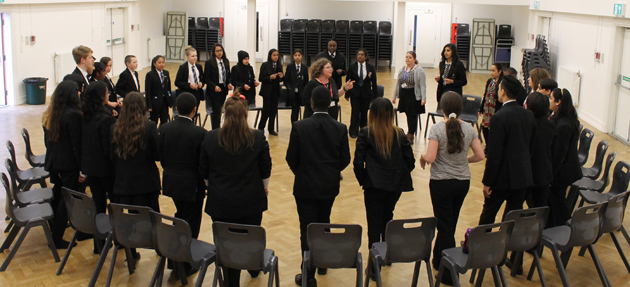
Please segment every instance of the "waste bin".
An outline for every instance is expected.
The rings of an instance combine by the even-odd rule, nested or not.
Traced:
[[[49,78],[33,77],[31,78],[27,78],[22,81],[25,83],[26,91],[26,100],[27,104],[34,105],[38,105],[45,104],[46,98],[46,83]]]

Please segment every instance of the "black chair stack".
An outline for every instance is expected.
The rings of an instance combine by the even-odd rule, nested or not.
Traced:
[[[536,38],[536,45],[534,49],[523,49],[523,55],[522,66],[524,78],[524,84],[528,89],[528,93],[530,88],[528,84],[529,72],[534,68],[542,68],[550,72],[551,70],[551,63],[550,63],[548,47],[546,41],[545,36],[539,34]]]
[[[363,28],[364,22],[362,21],[355,20],[350,22],[349,32],[348,37],[348,51],[345,55],[349,66],[350,59],[353,58],[351,55],[356,55],[357,50],[363,47]]]
[[[511,25],[502,24],[496,26],[497,32],[496,30],[495,51],[495,57],[494,62],[497,63],[505,64],[505,68],[510,66],[511,52],[511,48],[514,44],[514,39],[512,36],[512,30]]]
[[[371,58],[375,57],[377,53],[377,21],[365,21],[363,25],[363,35],[362,47],[367,51]],[[350,55],[347,56],[350,58]]]
[[[456,43],[458,54],[460,61],[465,61],[466,68],[468,69],[469,61],[471,37],[470,32],[470,28],[469,24],[463,23],[458,23],[457,26],[457,43]]]
[[[289,54],[291,54],[293,50],[297,49],[301,49],[302,51],[306,51],[306,31],[308,20],[306,19],[297,19],[294,20],[291,32],[291,48]]]
[[[378,34],[377,49],[375,65],[378,67],[378,62],[381,60],[385,60],[389,61],[389,68],[391,71],[393,39],[392,34],[392,26],[391,22],[387,21],[380,21],[378,28]]]
[[[195,35],[196,21],[194,17],[188,17],[188,45],[195,47]]]
[[[293,24],[294,19],[281,19],[280,22],[280,30],[278,33],[278,49],[280,54],[285,55],[291,54],[291,31]]]
[[[200,51],[204,51],[208,52],[207,34],[208,32],[208,17],[198,17],[197,20],[196,27],[194,33],[194,47],[198,52],[198,58],[200,58]],[[209,56],[206,57],[209,58]]]
[[[208,22],[209,26],[207,34],[207,38],[208,47],[210,48],[213,44],[218,43],[220,43],[221,35],[221,23],[223,18],[221,17],[213,17],[215,18],[210,18]]]
[[[335,31],[335,20],[329,20],[323,20],[321,23],[320,42],[319,46],[318,51],[326,51],[327,49],[327,44],[330,39],[333,39]]]
[[[322,21],[319,19],[312,19],[307,21],[306,40],[306,49],[304,52],[306,57],[307,65],[311,66],[310,65],[310,60],[309,56],[315,56],[320,51]]]
[[[337,42],[338,46],[337,45],[337,50],[347,56],[349,51],[348,47],[348,40],[350,29],[350,22],[347,20],[338,20],[335,24],[335,31],[334,38]]]

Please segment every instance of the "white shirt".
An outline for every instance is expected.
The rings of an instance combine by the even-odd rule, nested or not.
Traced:
[[[367,75],[366,63],[364,62],[362,63],[358,63],[357,74],[357,75],[361,75],[361,70],[363,70],[363,79],[365,79]]]
[[[182,115],[178,115],[178,117],[184,118],[189,120],[192,121],[194,121],[192,119],[186,116]]]
[[[222,59],[216,58],[217,65],[219,74],[219,84],[223,84],[223,72],[221,66],[223,64]],[[224,69],[227,69],[227,67],[224,67]]]
[[[87,84],[88,82],[89,84],[88,75],[87,71],[84,70],[78,66],[77,67],[82,74]],[[87,88],[86,86],[85,88]]]
[[[189,72],[188,82],[192,84],[195,84],[199,82],[199,72],[195,65],[194,64],[190,64],[190,62],[188,62]],[[196,74],[196,78],[194,77],[193,76],[193,68]]]
[[[134,81],[134,83],[138,91],[140,91],[139,87],[139,83],[137,78],[136,77],[135,72],[128,69],[130,72]]]
[[[335,58],[336,54],[336,53],[337,52],[333,53],[328,52],[331,57],[334,58]]]
[[[507,104],[508,103],[516,101],[515,99],[510,99],[512,100],[509,100],[503,103],[503,105]]]

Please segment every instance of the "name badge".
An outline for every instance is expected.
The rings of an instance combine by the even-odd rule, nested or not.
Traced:
[[[331,101],[331,103],[329,107],[333,107],[337,105],[336,104],[334,101]]]
[[[408,87],[406,83],[402,83],[401,86],[401,88],[407,88]]]

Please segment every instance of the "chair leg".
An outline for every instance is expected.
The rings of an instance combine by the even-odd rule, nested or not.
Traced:
[[[196,280],[195,287],[201,287],[205,278],[208,266],[209,266],[210,262],[208,259],[204,259],[202,262],[200,270]]]
[[[502,282],[501,282],[497,266],[494,266],[490,268],[492,273],[493,279],[496,287],[497,286],[502,286]]]
[[[134,273],[135,272],[135,268],[136,262],[134,257],[132,253],[131,254],[131,249],[127,247],[125,247],[125,251],[127,263],[128,271],[130,275]]]
[[[363,283],[363,271],[362,256],[360,252],[357,255],[357,261],[356,259],[357,269],[357,279],[356,286],[358,287],[362,287]]]
[[[533,252],[534,259],[532,263],[532,268],[531,266],[530,271],[527,278],[530,282],[532,278],[535,266],[537,266],[538,270],[538,274],[541,282],[541,285],[544,287],[546,286],[546,282],[544,276],[539,256],[537,251]]]
[[[31,222],[27,223],[27,224],[22,232],[18,238],[17,242],[16,243],[10,251],[9,255],[8,255],[0,268],[0,272],[1,272],[5,271],[9,264],[12,259],[16,253],[23,241],[26,236],[30,230],[32,226]]]
[[[258,120],[260,115],[260,110],[257,110],[257,111],[254,124],[254,129],[258,128],[257,127]]]
[[[208,115],[207,113],[204,119],[203,124],[202,123],[201,127],[205,127],[206,121],[207,123]]]
[[[602,282],[603,286],[611,286],[610,282],[607,276],[595,251],[593,247],[593,245],[588,245],[588,249],[599,275],[600,279]]]
[[[175,262],[175,267],[178,273],[180,279],[182,283],[182,286],[186,286],[188,284],[185,270],[184,265],[182,262],[177,262],[176,264]]]
[[[445,260],[443,257],[440,263],[436,280],[434,287],[439,287],[441,282],[445,267]]]
[[[212,287],[216,287],[217,285],[217,283],[220,279],[222,275],[220,270],[222,269],[215,263],[215,269],[213,281]]]
[[[567,268],[569,260],[573,250],[573,248],[571,248],[561,253],[560,256],[562,260],[563,265],[565,269]]]
[[[14,226],[11,230],[11,231],[5,240],[3,244],[0,248],[0,252],[2,252],[10,247],[21,228],[22,227],[16,226]]]
[[[507,287],[507,284],[505,276],[503,271],[502,266],[497,266],[498,271],[500,279],[501,279],[502,285],[502,286]]]
[[[159,257],[158,262],[155,269],[149,286],[154,287],[157,282],[158,277],[161,272],[160,268],[162,264],[161,264],[164,259],[164,257]]]
[[[366,270],[366,276],[365,276],[367,280],[365,280],[364,287],[369,287],[369,286],[371,275],[374,271],[373,270],[373,264],[374,266],[373,260],[374,260],[372,251],[371,250],[369,251],[368,264]]]
[[[478,275],[476,280],[475,287],[481,287],[481,286],[483,282],[486,270],[487,269],[479,269]]]
[[[625,266],[629,273],[630,273],[630,265],[624,253],[614,232],[611,232],[610,234],[622,260]]]
[[[514,261],[512,262],[512,266],[510,274],[511,277],[515,277],[519,268],[519,266],[522,266],[523,252],[515,252]]]
[[[425,127],[424,138],[428,137],[427,136],[428,125],[429,121],[429,117],[433,117],[428,115],[427,114],[426,124],[425,122]]]
[[[5,229],[4,232],[5,233],[9,232],[13,226],[14,225],[13,220],[9,219],[10,220],[9,223]]]
[[[275,268],[275,282],[276,287],[280,287],[280,283],[279,270],[279,265],[277,260],[276,259]]]
[[[54,243],[54,241],[52,237],[52,232],[49,226],[47,221],[43,220],[42,220],[40,224],[41,224],[44,231],[44,233],[48,242],[49,249],[51,249],[51,253],[52,253],[55,260],[55,262],[59,262],[60,260],[58,253],[58,251]]]
[[[472,269],[471,275],[469,281],[470,284],[473,284],[474,283],[477,271],[477,269]]]
[[[417,261],[414,266],[414,270],[411,287],[416,287],[418,282],[420,267],[422,261]],[[431,280],[431,278],[429,275],[429,279]],[[431,287],[434,284],[430,284]],[[367,279],[369,279],[368,277]]]
[[[425,265],[427,270],[427,274],[430,286],[432,286],[434,285],[433,278],[432,269],[428,259],[425,261]],[[412,286],[414,287],[418,286],[416,285]],[[417,281],[416,282],[417,284]]]
[[[623,225],[622,225],[620,229],[622,234],[623,234],[628,244],[630,244],[630,236],[626,230]]]
[[[307,286],[308,268],[310,264],[310,255],[309,251],[304,251],[303,261],[302,272],[302,285],[300,286]]]
[[[459,278],[457,272],[454,267],[449,268],[454,286],[457,287],[461,287],[461,285],[459,281]]]
[[[271,272],[269,272],[267,287],[273,287],[273,283],[275,274],[275,268],[277,264],[277,257],[274,256],[271,260],[270,265]]]
[[[376,278],[376,283],[377,287],[382,287],[382,280],[381,267],[378,263],[375,257],[372,257],[368,262],[368,266],[367,270],[374,273]],[[367,273],[365,279],[365,286],[369,286],[370,279],[370,275],[369,277]],[[370,268],[370,262],[372,266]]]
[[[161,287],[163,283],[164,271],[165,264],[166,262],[166,258],[162,257],[163,259],[160,265],[160,268],[157,279],[156,287]]]
[[[584,256],[585,253],[587,249],[586,247],[581,247],[579,252],[578,255],[579,256]]]
[[[106,283],[106,287],[109,287],[111,283],[112,278],[116,260],[118,251],[119,250],[118,245],[114,244],[114,248],[111,261],[107,279]]]
[[[73,248],[73,245],[77,238],[79,230],[76,230],[75,231],[69,245],[68,244],[67,250],[61,263],[57,270],[56,275],[59,276],[62,272],[68,259]]]
[[[112,244],[113,234],[110,232],[107,237],[105,244],[101,252],[100,256],[92,276],[88,285],[88,287],[93,287],[98,279],[111,245]]]
[[[554,245],[551,249],[558,272],[563,284],[563,286],[570,286],[563,262],[558,250]]]
[[[398,112],[396,111],[394,111],[395,119],[395,123],[397,127],[398,125]]]

